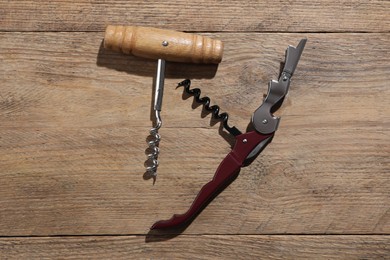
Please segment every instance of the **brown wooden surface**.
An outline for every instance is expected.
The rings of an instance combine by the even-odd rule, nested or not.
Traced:
[[[250,0],[243,1],[233,0],[216,1],[194,0],[161,1],[157,0],[148,1],[140,0],[124,1],[112,0],[108,1],[84,0],[28,1],[24,0],[8,1],[2,0],[0,6],[1,13],[0,27],[5,31],[102,31],[104,27],[110,24],[148,26],[152,26],[187,31],[235,31],[300,32],[343,32],[347,31],[382,32],[389,32],[390,22],[389,10],[390,2],[385,0],[373,0],[369,1],[361,0],[306,0],[300,1],[276,0],[268,1]]]
[[[234,235],[211,235],[189,236],[184,235],[174,239],[168,239],[164,237],[147,238],[140,236],[71,237],[39,238],[7,238],[0,240],[0,249],[4,258],[9,259],[25,259],[33,256],[38,259],[52,259],[63,258],[82,259],[99,257],[103,259],[140,259],[144,258],[163,259],[181,258],[186,259],[303,259],[387,259],[390,248],[390,238],[385,236],[302,236],[280,235],[273,236],[259,235],[238,236]]]
[[[43,4],[37,1],[0,1],[0,11],[0,258],[107,258],[112,257],[130,258],[238,258],[341,258],[389,258],[390,222],[390,106],[389,1],[320,2],[249,1],[244,4],[238,1],[206,2],[176,1],[171,8],[158,2],[88,1],[55,1]],[[287,44],[296,45],[303,36],[309,39],[292,82],[288,98],[278,113],[283,119],[272,143],[250,166],[243,168],[237,180],[213,201],[183,233],[175,237],[162,237],[147,233],[152,222],[185,211],[202,185],[210,179],[219,163],[229,150],[231,139],[218,132],[219,125],[179,89],[174,88],[184,78],[193,78],[193,84],[230,115],[230,123],[244,131],[252,113],[260,104],[270,79],[276,79]],[[224,59],[219,66],[168,63],[162,114],[163,121],[159,175],[155,184],[143,178],[146,144],[145,139],[152,124],[150,117],[153,79],[157,62],[127,56],[102,49],[105,23],[141,25],[191,31],[220,31],[202,34],[220,39],[225,43]]]

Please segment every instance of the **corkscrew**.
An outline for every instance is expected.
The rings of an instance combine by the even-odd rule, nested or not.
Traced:
[[[196,101],[202,103],[207,110],[212,111],[214,116],[222,121],[224,128],[228,130],[235,138],[235,144],[231,152],[222,161],[216,171],[212,180],[203,186],[190,207],[184,214],[175,214],[169,219],[156,222],[150,229],[183,228],[191,223],[194,218],[226,187],[238,176],[241,167],[250,164],[272,140],[279,124],[280,118],[273,115],[276,110],[278,110],[287,94],[292,76],[296,68],[307,40],[302,38],[297,47],[289,46],[286,51],[286,56],[283,69],[278,80],[270,80],[268,88],[268,92],[262,104],[253,114],[251,121],[253,130],[243,133],[228,126],[228,115],[225,113],[219,114],[219,106],[209,106],[211,100],[206,97],[200,98],[200,89],[190,89],[190,81],[186,80],[178,85],[183,86],[188,94],[194,95]]]
[[[158,131],[162,125],[162,121],[160,113],[161,111],[163,94],[164,82],[165,60],[161,59],[158,59],[157,72],[155,86],[154,109],[155,114],[156,122],[154,127],[150,129],[150,135],[153,139],[148,141],[149,149],[152,152],[148,154],[148,160],[151,163],[146,168],[147,173],[156,178],[157,174],[159,147],[158,147],[161,137]]]
[[[146,172],[155,179],[157,175],[158,157],[160,150],[159,145],[161,138],[158,132],[162,125],[161,114],[164,84],[165,66],[166,61],[193,63],[216,64],[220,63],[222,59],[223,45],[221,41],[198,35],[174,31],[148,27],[126,26],[107,26],[104,39],[104,47],[116,51],[120,51],[126,54],[130,54],[140,57],[158,60],[157,67],[157,71],[155,85],[154,108],[156,123],[150,131],[151,138],[148,142],[149,147],[147,150],[151,152],[147,155],[146,168]]]
[[[186,79],[178,84],[177,88],[181,87],[182,86],[184,87],[184,91],[188,94],[194,96],[195,101],[198,103],[203,104],[204,109],[212,114],[213,118],[222,122],[224,129],[234,136],[241,134],[241,132],[234,126],[230,127],[228,124],[229,115],[225,111],[224,113],[220,113],[220,107],[217,105],[210,106],[211,101],[209,97],[205,96],[201,98],[201,89],[197,88],[190,89],[191,83],[190,79]]]

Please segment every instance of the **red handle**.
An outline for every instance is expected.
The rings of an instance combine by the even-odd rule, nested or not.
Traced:
[[[189,209],[185,214],[174,214],[171,219],[158,221],[150,229],[162,229],[178,227],[191,222],[201,211],[220,191],[228,186],[233,177],[237,175],[243,163],[249,154],[259,143],[273,135],[273,134],[264,135],[254,131],[236,136],[236,141],[232,151],[226,156],[219,166],[212,180],[203,186]]]

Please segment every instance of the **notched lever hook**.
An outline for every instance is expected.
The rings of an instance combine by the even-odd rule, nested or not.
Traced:
[[[287,95],[291,79],[292,76],[296,68],[302,53],[307,40],[306,39],[302,39],[297,47],[289,46],[286,51],[286,55],[283,69],[281,74],[278,80],[271,80],[269,83],[268,92],[264,100],[262,105],[255,111],[252,117],[252,122],[254,126],[257,131],[264,134],[268,134],[276,131],[279,123],[280,118],[273,116],[272,113],[276,111],[280,106],[286,95]]]

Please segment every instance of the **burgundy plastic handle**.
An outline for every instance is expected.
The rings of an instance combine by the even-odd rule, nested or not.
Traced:
[[[221,189],[227,187],[226,183],[234,177],[236,176],[250,152],[261,142],[266,139],[273,136],[274,133],[264,135],[254,131],[236,136],[236,141],[232,150],[224,159],[219,166],[212,180],[203,186],[189,209],[185,214],[174,214],[171,219],[158,221],[150,229],[163,229],[179,227],[193,220],[196,215],[206,206]]]

